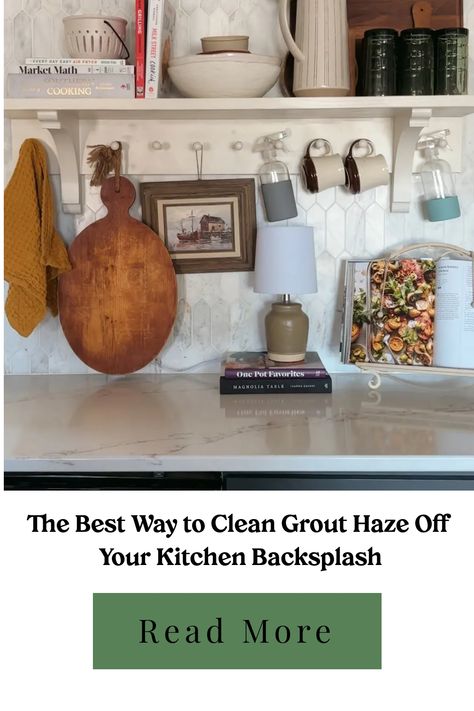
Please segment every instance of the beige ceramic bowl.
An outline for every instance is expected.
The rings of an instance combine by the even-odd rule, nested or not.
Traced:
[[[201,38],[202,50],[205,53],[226,51],[224,52],[241,51],[248,51],[249,43],[249,36],[228,36],[214,36]]]
[[[244,53],[228,53],[226,54],[209,54],[195,55],[172,59],[169,65],[169,73],[172,81],[183,96],[193,98],[252,98],[264,96],[273,86],[277,80],[280,72],[281,62],[280,58]]]

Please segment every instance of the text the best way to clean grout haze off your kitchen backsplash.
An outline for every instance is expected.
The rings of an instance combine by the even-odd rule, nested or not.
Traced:
[[[290,222],[315,226],[319,293],[301,300],[311,320],[309,350],[318,350],[330,371],[344,370],[339,357],[340,317],[338,312],[343,263],[347,258],[375,256],[401,245],[419,242],[446,242],[473,249],[474,242],[474,115],[466,119],[464,173],[455,177],[464,217],[450,222],[434,224],[423,220],[419,200],[422,186],[415,177],[414,204],[408,215],[389,213],[389,188],[383,187],[355,197],[342,188],[328,190],[316,196],[304,191],[299,176],[292,176],[298,207],[298,217]],[[156,363],[152,363],[145,371],[151,373],[186,368],[205,361],[219,360],[225,350],[261,350],[265,342],[263,319],[268,299],[253,293],[253,273],[179,275],[180,304],[174,335]],[[206,35],[251,34],[254,51],[267,55],[286,54],[285,45],[278,29],[278,3],[274,0],[172,0],[177,10],[177,23],[173,50],[176,56],[199,51],[199,38]],[[62,18],[67,15],[82,12],[101,12],[126,17],[133,26],[134,3],[126,0],[37,0],[21,4],[16,0],[5,0],[5,72],[10,71],[28,56],[67,56],[63,43]],[[5,368],[9,374],[57,374],[88,373],[88,369],[72,352],[63,335],[58,320],[48,317],[28,339],[21,338],[7,324],[5,336]],[[84,213],[76,217],[59,212],[57,226],[68,243],[89,224],[105,214],[97,189],[89,187],[84,177],[86,192]],[[10,148],[9,124],[7,120],[5,136],[6,180],[10,177],[15,161]],[[464,0],[464,25],[474,33],[474,0]],[[474,43],[470,44],[470,92],[474,94]],[[173,175],[133,177],[134,183],[152,180],[173,180]],[[59,181],[54,175],[55,200],[59,206]],[[261,204],[258,198],[258,221],[264,222]],[[274,33],[263,31],[268,26],[276,27]],[[279,95],[277,86],[271,94]]]

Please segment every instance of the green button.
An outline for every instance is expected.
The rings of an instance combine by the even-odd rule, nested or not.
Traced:
[[[94,669],[381,669],[381,594],[94,594]]]

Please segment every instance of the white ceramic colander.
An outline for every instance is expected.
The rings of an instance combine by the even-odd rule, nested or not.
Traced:
[[[67,47],[71,58],[115,59],[128,58],[129,54],[125,42],[127,21],[119,17],[110,17],[94,15],[76,15],[63,18]]]

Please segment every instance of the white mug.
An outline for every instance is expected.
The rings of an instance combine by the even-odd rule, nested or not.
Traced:
[[[380,154],[374,156],[375,150],[373,143],[366,139],[359,139],[351,145],[348,156],[345,161],[346,179],[346,187],[354,194],[358,194],[372,189],[379,186],[388,185],[390,178],[389,168],[386,160],[384,156]],[[369,151],[367,156],[360,157],[356,157],[352,154],[356,148],[365,148]]]
[[[302,178],[305,185],[309,192],[314,193],[319,193],[330,188],[345,185],[346,177],[344,163],[342,157],[338,154],[333,153],[331,144],[326,139],[316,139],[309,144],[302,165]],[[316,149],[325,148],[327,152],[322,156],[315,157],[311,155],[311,150],[314,146]]]

